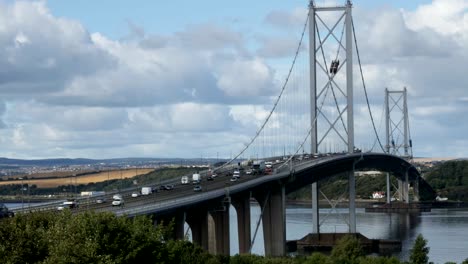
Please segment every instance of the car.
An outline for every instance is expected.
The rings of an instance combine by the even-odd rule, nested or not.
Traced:
[[[214,180],[213,176],[209,176],[208,178],[207,176],[207,181],[213,181]]]
[[[164,190],[173,190],[174,189],[174,185],[170,184],[168,185],[164,185]]]
[[[96,201],[97,204],[101,204],[106,202],[106,199],[104,198],[97,198]]]
[[[197,185],[192,189],[196,192],[201,192],[202,190],[202,186],[198,185]]]
[[[246,175],[252,175],[253,174],[253,170],[252,169],[248,169],[246,172]]]
[[[7,218],[14,217],[14,212],[10,211],[4,204],[0,204],[0,218]]]
[[[65,209],[71,209],[78,208],[78,203],[74,200],[68,200],[64,202],[63,201],[62,205],[59,206],[58,205],[57,210],[61,211]]]
[[[120,199],[114,199],[112,202],[112,206],[119,206],[124,205],[124,201],[121,197]]]
[[[215,174],[214,172],[211,176],[212,178],[216,178],[217,176],[216,172]]]
[[[234,176],[230,179],[231,182],[235,182],[238,181],[239,178]]]
[[[133,192],[131,195],[131,197],[136,198],[140,196],[139,192]]]
[[[123,198],[121,194],[117,194],[113,195],[112,207],[113,206],[120,206],[124,204],[124,202]]]

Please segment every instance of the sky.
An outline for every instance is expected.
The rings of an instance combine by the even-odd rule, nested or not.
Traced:
[[[201,157],[229,157],[240,150],[255,133],[280,90],[297,45],[307,11],[307,0],[211,1],[152,1],[92,0],[70,1],[57,0],[41,1],[22,1],[0,0],[0,157],[28,159],[68,157],[73,158],[166,157],[196,158]],[[420,157],[468,157],[468,75],[466,69],[468,58],[468,0],[380,0],[355,0],[353,13],[364,72],[376,123],[380,123],[385,86],[395,90],[407,87],[410,123],[414,155]],[[370,124],[356,126],[356,142],[373,141]],[[366,107],[363,97],[355,99],[356,121],[366,115]],[[316,1],[318,5],[335,5],[344,1]]]

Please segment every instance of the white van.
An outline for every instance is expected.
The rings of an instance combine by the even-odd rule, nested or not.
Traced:
[[[124,199],[123,201],[122,195],[118,194],[117,194],[113,196],[112,206],[120,206],[124,204]]]
[[[148,195],[152,193],[152,187],[142,187],[141,191],[141,195]]]
[[[188,184],[189,183],[188,176],[182,176],[181,180],[181,184]]]

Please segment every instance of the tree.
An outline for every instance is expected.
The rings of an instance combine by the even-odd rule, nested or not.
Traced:
[[[411,264],[427,264],[429,259],[428,256],[429,251],[429,247],[427,247],[427,240],[420,234],[419,234],[411,251],[410,260]]]
[[[365,255],[363,250],[358,239],[354,236],[350,235],[346,235],[338,241],[337,245],[333,249],[331,253],[332,262],[342,264],[350,264],[359,263],[359,258]]]

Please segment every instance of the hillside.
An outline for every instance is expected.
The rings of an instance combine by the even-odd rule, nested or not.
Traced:
[[[451,161],[443,162],[429,169],[424,175],[427,182],[437,191],[440,196],[446,197],[452,200],[468,201],[468,160],[453,160]]]

